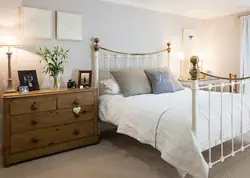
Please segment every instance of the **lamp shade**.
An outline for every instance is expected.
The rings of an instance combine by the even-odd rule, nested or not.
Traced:
[[[185,57],[184,52],[178,52],[178,58],[180,61],[184,61],[185,59]]]
[[[0,37],[0,46],[8,46],[6,47],[10,46],[17,47],[21,45],[20,42],[16,37],[17,36],[9,35],[4,35]]]
[[[201,52],[199,56],[201,60],[204,60],[206,56],[207,55],[203,52]]]

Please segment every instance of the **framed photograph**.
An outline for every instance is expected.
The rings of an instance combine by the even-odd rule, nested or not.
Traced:
[[[78,14],[74,13],[57,11],[56,14],[56,38],[59,40],[72,40],[81,41],[82,39],[82,14]]]
[[[78,79],[78,84],[79,88],[80,86],[87,87],[91,87],[92,75],[92,71],[90,70],[81,70],[80,72],[79,70]]]
[[[27,86],[20,86],[18,91],[22,94],[28,93],[29,91],[29,87]]]
[[[29,7],[20,7],[19,11],[20,17],[20,25],[23,38],[24,37],[33,38],[48,39],[52,39],[52,11],[50,10],[33,8]]]
[[[39,86],[36,72],[35,70],[26,70],[22,71],[18,71],[18,75],[20,84],[20,86],[28,86],[29,90],[30,91],[39,90]]]

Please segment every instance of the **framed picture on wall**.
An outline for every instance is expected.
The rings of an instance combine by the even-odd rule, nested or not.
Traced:
[[[39,86],[37,77],[36,70],[25,70],[21,71],[18,71],[18,75],[20,84],[20,86],[28,86],[29,90],[30,91],[39,90]]]
[[[59,40],[72,40],[81,41],[82,39],[82,14],[73,13],[67,12],[57,11],[56,14],[56,38]]]
[[[21,7],[19,8],[20,20],[20,25],[23,38],[24,37],[33,38],[48,39],[52,39],[52,11],[50,10],[33,8],[29,7]]]
[[[182,43],[186,45],[189,45],[197,41],[197,33],[196,29],[187,29],[183,28],[182,31]]]
[[[81,70],[77,73],[79,73],[78,76],[78,84],[79,88],[80,86],[87,87],[91,87],[92,77],[92,71],[90,70]]]

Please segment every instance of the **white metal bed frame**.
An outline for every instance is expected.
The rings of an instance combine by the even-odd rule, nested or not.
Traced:
[[[237,78],[231,81],[233,79],[222,77],[216,76],[205,73],[198,70],[198,66],[199,58],[196,56],[192,56],[190,60],[193,66],[193,67],[190,71],[192,82],[192,126],[193,132],[196,138],[198,137],[197,132],[197,126],[198,116],[199,110],[198,95],[199,90],[203,89],[207,89],[209,93],[209,106],[208,111],[209,109],[208,126],[208,140],[209,146],[208,150],[209,156],[208,165],[210,169],[216,164],[220,162],[224,162],[225,159],[235,155],[235,154],[243,151],[250,146],[250,144],[244,145],[243,121],[244,105],[246,106],[244,102],[244,85],[249,84],[250,82],[250,77]],[[235,85],[239,85],[240,89],[241,103],[239,108],[241,117],[240,133],[241,141],[241,145],[240,149],[236,150],[235,149],[234,141],[235,137],[233,127],[234,129],[234,107],[237,107],[234,103],[234,92],[231,93],[231,108],[230,112],[231,118],[231,138],[228,140],[231,140],[231,153],[227,155],[224,155],[224,151],[223,128],[223,119],[222,115],[225,111],[222,109],[223,104],[223,90],[226,86],[230,86],[234,87]],[[211,137],[211,93],[212,89],[218,87],[220,88],[221,98],[220,96],[221,101],[220,122],[220,141],[221,155],[220,159],[217,160],[212,162]],[[214,78],[228,81],[232,82],[225,83],[221,82],[220,84],[203,86],[204,87],[199,87],[199,74],[201,73]],[[250,112],[250,108],[247,107],[249,113]]]
[[[199,65],[198,67],[199,59],[197,56],[192,56],[190,60],[192,64],[192,68],[190,72],[192,83],[192,130],[195,137],[198,138],[197,131],[198,124],[197,124],[199,117],[199,109],[198,94],[199,90],[206,89],[209,93],[209,100],[208,98],[209,106],[209,115],[207,119],[208,121],[208,151],[209,155],[208,160],[208,165],[210,169],[216,164],[220,162],[224,162],[225,159],[235,155],[236,153],[243,152],[246,148],[250,147],[250,144],[244,145],[243,121],[243,117],[244,107],[242,106],[246,106],[244,103],[244,85],[250,83],[250,77],[238,78],[233,81],[229,78],[226,78],[212,75],[199,71]],[[229,86],[239,85],[241,89],[240,91],[241,101],[241,105],[239,109],[241,113],[241,124],[240,128],[241,132],[239,133],[241,138],[241,149],[235,150],[234,140],[236,136],[235,136],[233,128],[234,128],[234,115],[233,110],[235,106],[234,101],[234,93],[231,94],[231,112],[230,110],[231,118],[231,138],[227,139],[223,138],[223,120],[222,113],[226,111],[223,110],[223,91],[224,87]],[[213,88],[220,88],[221,96],[220,131],[220,142],[221,154],[220,158],[215,161],[212,161],[211,130],[211,98],[211,93]],[[126,53],[112,50],[99,46],[99,39],[95,37],[93,46],[94,54],[94,75],[93,73],[94,80],[94,84],[98,89],[99,81],[99,52],[100,50],[108,52],[114,55],[123,55],[128,57],[131,56],[136,56],[135,61],[140,56],[145,58],[146,57],[158,54],[163,52],[167,52],[168,67],[170,67],[170,62],[171,44],[167,42],[167,48],[155,52],[145,53]],[[231,82],[225,83],[221,82],[220,84],[210,85],[199,87],[199,74],[201,73],[219,80],[219,79],[228,81],[232,81]],[[232,141],[231,148],[232,146],[231,153],[227,155],[224,155],[224,142],[230,140]],[[249,114],[250,112],[250,108],[247,107]]]

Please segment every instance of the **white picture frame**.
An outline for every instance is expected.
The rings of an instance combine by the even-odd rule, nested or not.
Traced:
[[[21,33],[23,37],[31,38],[48,39],[52,39],[52,10],[42,9],[27,7],[20,7],[20,21]]]
[[[69,40],[78,41],[82,41],[82,14],[72,13],[70,12],[56,11],[56,39],[59,40]]]
[[[188,45],[189,44],[191,43],[189,42],[193,43],[197,41],[197,33],[196,29],[189,29],[183,28],[182,31],[182,44]]]

